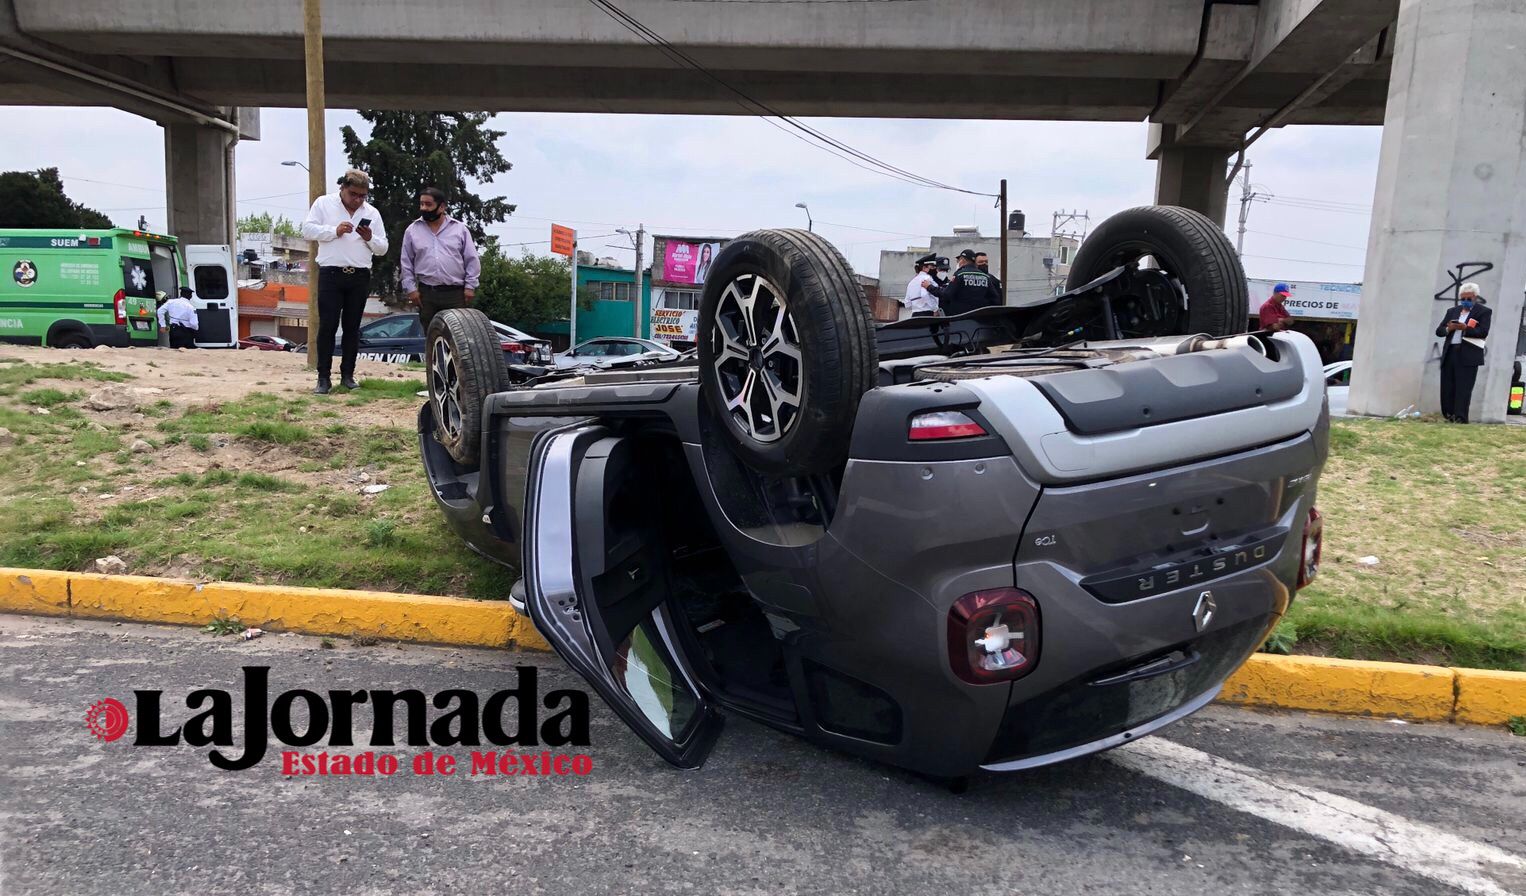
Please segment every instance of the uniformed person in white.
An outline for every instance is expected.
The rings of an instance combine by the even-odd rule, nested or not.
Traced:
[[[190,299],[194,292],[188,287],[181,287],[179,295],[168,300],[159,307],[157,316],[161,330],[169,333],[169,344],[171,348],[195,348],[195,336],[199,326],[196,308]]]
[[[358,388],[354,374],[363,309],[370,292],[370,274],[373,257],[384,255],[389,249],[381,216],[367,201],[370,184],[368,174],[351,168],[339,179],[340,191],[319,198],[312,206],[301,227],[303,239],[319,242],[316,262],[319,266],[318,298],[319,314],[319,331],[317,339],[317,394],[327,394],[331,388],[330,374],[335,336],[342,327],[341,384],[348,389]]]
[[[902,304],[906,310],[905,316],[919,317],[936,315],[939,308],[939,300],[934,291],[940,289],[934,277],[936,266],[936,255],[929,255],[916,260],[914,277],[908,282]]]

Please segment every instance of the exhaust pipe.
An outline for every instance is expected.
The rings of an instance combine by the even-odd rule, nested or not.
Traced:
[[[1255,334],[1242,334],[1236,336],[1220,338],[1209,338],[1205,336],[1196,336],[1183,346],[1182,353],[1246,347],[1265,357],[1271,357],[1271,350],[1264,340]]]

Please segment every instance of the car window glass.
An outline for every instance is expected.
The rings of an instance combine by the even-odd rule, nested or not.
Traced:
[[[227,299],[229,295],[229,286],[226,268],[219,265],[197,265],[193,272],[194,289],[198,298],[207,301],[219,301]]]
[[[576,350],[574,354],[580,357],[605,357],[608,352],[608,344],[598,342],[586,344]]]
[[[613,344],[611,354],[622,356],[628,356],[640,354],[642,351],[642,347],[634,343],[622,342]]]
[[[419,318],[415,317],[411,319],[405,335],[409,338],[423,338],[425,334]]]
[[[671,739],[682,741],[697,716],[698,701],[666,650],[652,620],[648,618],[635,628],[616,649],[610,665],[615,678],[637,707],[661,734]]]
[[[363,328],[367,338],[400,338],[409,334],[410,325],[417,325],[417,319],[408,317],[397,317],[380,320]]]

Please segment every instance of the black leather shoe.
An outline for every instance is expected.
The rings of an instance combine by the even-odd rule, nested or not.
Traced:
[[[319,377],[314,392],[316,394],[329,394],[331,390],[331,383],[329,378],[325,377]]]
[[[346,390],[354,390],[360,387],[353,377],[342,377],[341,384]]]

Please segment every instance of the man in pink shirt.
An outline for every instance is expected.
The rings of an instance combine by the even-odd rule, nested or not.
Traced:
[[[410,301],[419,305],[420,323],[427,335],[429,324],[438,311],[470,305],[480,280],[480,260],[470,232],[464,224],[448,215],[444,191],[431,186],[419,193],[420,217],[410,224],[403,235],[401,255],[402,286]]]

